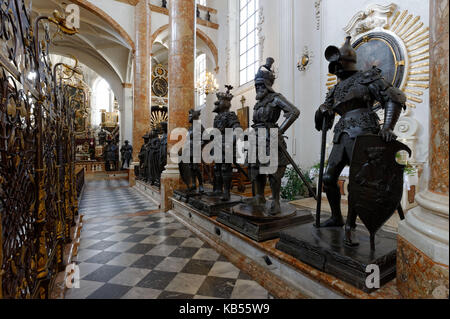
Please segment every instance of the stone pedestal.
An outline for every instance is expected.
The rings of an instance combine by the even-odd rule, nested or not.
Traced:
[[[372,271],[367,272],[367,266],[372,265],[378,265],[380,272],[380,286],[384,285],[395,278],[396,268],[396,252],[397,242],[395,234],[379,231],[376,237],[376,243],[377,249],[373,252],[370,247],[370,237],[367,231],[358,228],[356,236],[361,245],[351,248],[344,245],[344,227],[328,228],[315,228],[313,223],[296,227],[280,233],[280,241],[276,247],[280,250],[296,258],[301,261],[314,267],[321,271],[334,276],[366,292],[373,292],[375,289],[366,285],[366,281]]]
[[[170,34],[169,57],[169,118],[168,129],[169,133],[168,142],[168,163],[161,177],[161,210],[168,211],[171,207],[170,198],[173,194],[174,190],[182,187],[177,163],[172,160],[170,155],[172,148],[179,140],[178,136],[171,137],[175,129],[185,128],[189,128],[188,115],[189,110],[195,107],[195,52],[196,6],[194,0],[171,0],[169,10],[169,24]]]
[[[130,165],[129,172],[129,185],[130,187],[134,187],[136,184],[135,167],[139,165],[139,163],[133,163]]]
[[[272,217],[268,214],[272,202],[268,201],[265,206],[254,206],[246,204],[241,204],[229,209],[223,209],[218,214],[217,221],[225,225],[258,242],[261,242],[273,239],[278,238],[281,232],[292,227],[313,222],[314,218],[309,210],[298,210],[293,206],[287,203],[281,203],[281,214]]]
[[[161,208],[161,196],[160,189],[157,187],[148,184],[138,180],[139,181],[136,181],[135,189],[136,189],[146,196],[160,208]]]
[[[430,0],[430,106],[431,118],[430,133],[429,178],[428,189],[419,194],[416,199],[419,206],[408,213],[405,220],[399,224],[399,235],[397,277],[398,288],[404,298],[449,298],[449,275],[448,271],[449,259],[449,132],[449,7],[448,0]]]
[[[207,190],[205,194],[201,194],[190,192],[186,190],[175,190],[174,193],[174,198],[178,200],[186,203],[196,209],[202,214],[209,217],[213,217],[217,216],[219,212],[223,209],[229,208],[238,205],[242,201],[242,197],[237,195],[231,194],[230,200],[225,202],[221,201],[221,196],[211,196],[207,194],[212,190]]]

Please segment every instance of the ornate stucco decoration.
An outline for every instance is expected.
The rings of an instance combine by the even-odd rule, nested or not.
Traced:
[[[258,21],[257,26],[258,36],[259,52],[259,56],[260,64],[262,65],[264,61],[264,48],[265,36],[263,32],[263,26],[265,19],[264,14],[263,7],[261,6],[258,12]]]
[[[353,17],[348,24],[344,29],[345,32],[353,37],[363,33],[374,29],[378,27],[386,28],[389,24],[389,19],[396,10],[398,5],[392,3],[392,4],[384,6],[383,5],[373,4],[369,5],[364,11],[360,11],[356,14]]]
[[[316,26],[316,30],[320,30],[321,20],[321,4],[322,0],[316,0],[314,4],[315,10]]]

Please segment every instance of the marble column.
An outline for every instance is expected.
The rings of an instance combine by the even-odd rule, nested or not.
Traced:
[[[195,41],[196,23],[196,13],[195,0],[171,0],[169,7],[169,29],[170,34],[169,57],[169,126],[168,124],[169,135],[175,128],[189,128],[188,113],[190,109],[195,108],[195,55],[196,45]],[[173,190],[181,186],[181,182],[177,164],[173,162],[169,156],[166,168],[162,175],[161,184],[161,209],[166,211],[172,208],[169,199],[173,194]],[[170,154],[170,150],[179,140],[168,140],[168,155]]]
[[[143,137],[150,129],[151,89],[151,74],[150,70],[151,66],[151,39],[151,13],[149,5],[150,0],[140,0],[136,6],[135,11],[135,35],[136,49],[134,63],[134,93],[133,126],[133,162],[139,162],[138,155],[143,144]]]
[[[397,260],[397,285],[404,298],[449,298],[449,292],[449,173],[449,32],[449,5],[448,0],[430,0],[430,109],[431,115],[429,155],[429,174],[428,189],[420,193],[416,198],[419,206],[408,213],[406,219],[399,226],[399,236]]]

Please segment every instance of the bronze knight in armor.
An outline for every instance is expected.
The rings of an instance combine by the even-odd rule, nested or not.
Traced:
[[[138,154],[139,160],[139,179],[143,181],[147,181],[147,175],[148,155],[148,150],[150,137],[148,133],[143,136],[144,142],[143,146],[141,148],[139,155]]]
[[[197,182],[198,180],[199,191],[200,195],[204,193],[204,187],[202,174],[200,164],[194,161],[194,122],[199,121],[200,119],[201,111],[197,111],[193,109],[189,111],[189,122],[191,125],[188,131],[187,141],[186,148],[189,148],[189,163],[180,162],[179,166],[183,181],[184,181],[190,192],[194,192],[196,190]],[[201,124],[201,132],[199,137],[203,136],[205,129]],[[205,144],[202,140],[202,149]],[[180,156],[182,155],[180,149]]]
[[[150,134],[150,138],[148,150],[148,160],[147,158],[148,163],[147,170],[148,182],[152,185],[159,186],[160,172],[160,149],[161,143],[157,129],[153,129]]]
[[[406,98],[403,92],[384,80],[379,69],[375,67],[367,71],[360,71],[356,68],[357,62],[357,55],[350,43],[351,38],[347,37],[345,44],[341,49],[334,46],[328,47],[325,54],[327,59],[330,63],[329,72],[336,75],[340,82],[328,92],[325,102],[316,113],[316,127],[318,131],[332,129],[336,113],[341,117],[334,130],[334,145],[328,162],[328,166],[323,179],[324,187],[330,205],[332,209],[332,217],[319,226],[323,227],[342,227],[344,223],[340,207],[341,195],[337,181],[344,168],[351,163],[356,138],[363,135],[377,134],[386,142],[391,142],[397,138],[393,132],[402,111],[405,107]],[[345,245],[354,246],[358,244],[355,240],[354,231],[356,227],[357,212],[350,210],[345,227]],[[379,102],[385,113],[384,124],[380,127],[380,121],[373,108],[375,102]]]
[[[130,163],[132,158],[133,149],[128,140],[126,140],[120,151],[121,152],[122,160],[122,169],[124,169],[125,165],[128,169],[130,167]]]
[[[225,142],[225,137],[226,129],[233,129],[241,128],[241,125],[235,112],[230,111],[231,107],[231,102],[234,96],[231,94],[232,86],[226,86],[227,91],[225,93],[221,92],[217,93],[217,100],[215,103],[215,109],[212,111],[217,114],[214,120],[214,128],[220,130],[222,137],[222,163],[216,163],[214,167],[214,188],[213,192],[216,194],[223,194],[221,200],[225,202],[230,200],[230,193],[232,185],[233,163],[225,163],[226,155],[225,157],[226,152],[231,152],[235,154],[234,150],[234,145],[228,145]],[[229,149],[231,146],[233,149]]]
[[[268,175],[273,199],[270,214],[277,215],[280,213],[280,203],[281,181],[285,173],[287,165],[291,163],[287,156],[285,151],[287,147],[283,136],[300,115],[300,111],[282,95],[274,91],[272,87],[275,80],[275,75],[272,70],[272,66],[274,62],[274,58],[268,58],[265,65],[261,66],[255,77],[256,98],[257,102],[254,108],[253,119],[253,127],[258,135],[259,128],[266,130],[267,141],[266,146],[266,155],[271,154],[270,143],[270,129],[277,128],[279,133],[278,168],[276,173]],[[267,174],[261,174],[260,169],[263,165],[257,159],[257,163],[250,163],[250,176],[255,186],[255,197],[252,204],[263,206],[266,202],[264,192],[267,180]],[[284,114],[285,120],[279,128],[278,123],[282,111]]]
[[[166,122],[162,122],[160,123],[161,129],[161,134],[162,134],[160,146],[160,160],[159,165],[160,163],[160,169],[158,181],[158,184],[160,184],[161,175],[164,170],[165,170],[165,166],[167,165],[167,148],[168,128],[168,123]]]

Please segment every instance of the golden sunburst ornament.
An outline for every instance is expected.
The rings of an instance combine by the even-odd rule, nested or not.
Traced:
[[[387,48],[392,52],[393,58],[393,62],[392,69],[388,69],[386,73],[391,72],[391,76],[392,84],[404,91],[408,100],[406,105],[411,108],[416,108],[417,104],[424,103],[422,98],[425,90],[429,89],[429,27],[425,26],[420,17],[410,13],[408,10],[398,11],[396,5],[392,4],[388,6],[372,5],[365,10],[360,12],[354,16],[348,26],[344,29],[348,34],[353,36],[354,41],[353,46],[357,51],[364,45],[373,41],[384,42]],[[326,86],[330,89],[337,84],[337,76],[328,73],[327,77]],[[372,56],[367,60],[372,61],[379,60],[377,56]],[[378,66],[386,71],[386,63]]]
[[[153,131],[153,129],[158,129],[161,122],[168,122],[168,115],[167,108],[165,107],[152,107],[151,116],[150,127]]]

